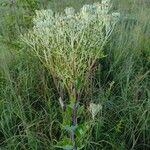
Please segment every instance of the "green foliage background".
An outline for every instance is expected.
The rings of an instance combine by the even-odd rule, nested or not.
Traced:
[[[82,122],[82,119],[91,117],[87,107],[90,102],[101,103],[103,107],[102,113],[97,116],[97,118],[93,123],[93,128],[85,134],[84,141],[86,150],[98,150],[102,149],[107,150],[146,150],[150,149],[150,61],[150,14],[150,4],[149,0],[112,0],[113,4],[113,9],[121,13],[121,19],[114,31],[105,48],[105,53],[107,57],[100,61],[95,73],[92,74],[89,80],[89,84],[82,98],[82,102],[86,103],[82,117],[78,119]],[[97,0],[81,0],[79,1],[69,0],[2,0],[0,2],[0,149],[5,150],[55,150],[54,146],[57,141],[61,139],[60,126],[62,119],[61,109],[58,102],[58,93],[57,93],[51,77],[46,70],[40,63],[37,58],[29,54],[28,49],[20,42],[20,34],[25,32],[32,27],[32,18],[36,9],[40,9],[51,8],[55,11],[62,11],[65,7],[72,6],[78,10],[83,4],[95,2]],[[86,128],[85,124],[82,128]]]

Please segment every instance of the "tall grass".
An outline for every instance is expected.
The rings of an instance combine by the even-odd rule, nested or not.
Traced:
[[[112,36],[105,47],[105,53],[107,57],[100,61],[95,73],[91,74],[91,78],[89,80],[89,86],[85,89],[85,94],[82,98],[82,102],[86,100],[87,106],[89,101],[101,103],[103,107],[102,111],[93,123],[94,127],[88,132],[84,142],[86,145],[86,150],[98,150],[102,149],[109,150],[124,150],[128,149],[135,150],[146,150],[150,149],[150,75],[149,71],[150,65],[150,44],[149,40],[150,22],[149,10],[150,2],[147,0],[137,1],[139,0],[114,0],[114,9],[121,12],[122,18],[116,27]],[[59,105],[57,101],[58,97],[58,94],[51,77],[46,70],[35,57],[27,52],[27,48],[20,44],[18,39],[20,32],[25,30],[31,26],[32,14],[34,13],[29,9],[26,14],[27,15],[25,20],[23,13],[23,22],[26,22],[28,27],[23,24],[22,29],[17,30],[18,26],[13,24],[9,27],[14,32],[10,32],[6,25],[10,18],[3,18],[4,20],[0,27],[0,149],[5,150],[16,150],[20,149],[24,150],[28,149],[35,150],[53,150],[56,143],[60,138],[60,123],[62,119]],[[67,6],[72,6],[79,9],[85,3],[91,3],[94,1],[81,1],[80,3],[72,0],[68,1],[64,0],[59,3],[53,0],[46,5],[43,3],[38,3],[37,9],[45,7],[51,7],[52,9],[61,11]],[[90,115],[86,105],[84,115],[79,119],[89,118]],[[15,22],[14,23],[20,26],[21,22]],[[32,12],[30,19],[30,11]],[[15,12],[13,16],[17,16]],[[26,20],[30,21],[27,24]]]

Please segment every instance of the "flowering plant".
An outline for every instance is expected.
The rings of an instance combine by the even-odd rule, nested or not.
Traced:
[[[46,66],[53,78],[55,84],[60,95],[59,102],[65,111],[66,105],[63,96],[62,90],[66,90],[71,107],[72,111],[72,125],[76,127],[77,121],[76,113],[77,109],[77,103],[79,102],[80,96],[87,82],[90,73],[97,60],[104,57],[103,48],[112,32],[117,18],[119,14],[117,13],[109,14],[109,12],[111,5],[109,0],[103,0],[102,3],[95,3],[91,5],[85,5],[81,8],[79,12],[75,12],[74,8],[66,8],[64,13],[55,13],[51,10],[37,10],[36,15],[33,20],[34,25],[32,30],[31,30],[21,39],[31,47],[33,52],[38,56],[42,63]],[[75,131],[73,130],[71,134],[71,137],[74,149],[76,149],[75,138]]]

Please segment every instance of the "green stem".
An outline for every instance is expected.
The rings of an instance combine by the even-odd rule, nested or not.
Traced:
[[[75,102],[73,107],[72,110],[72,124],[75,128],[77,124],[77,109],[76,102]],[[78,149],[76,147],[76,140],[75,133],[76,129],[74,128],[72,131],[71,139],[73,144],[73,150],[74,150]]]

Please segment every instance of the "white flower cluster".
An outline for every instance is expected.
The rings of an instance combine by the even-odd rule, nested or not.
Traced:
[[[102,111],[102,105],[100,104],[90,103],[89,110],[90,111],[92,115],[92,119],[94,120],[97,114],[101,111]]]
[[[58,27],[63,28],[64,28],[65,25],[68,29],[72,24],[74,29],[76,28],[81,29],[85,24],[89,24],[92,22],[98,22],[108,27],[109,28],[113,27],[114,23],[116,23],[116,19],[121,15],[119,13],[115,13],[109,14],[109,13],[111,6],[110,0],[102,0],[102,3],[95,3],[91,5],[84,5],[78,13],[75,13],[74,7],[73,9],[72,7],[64,9],[65,13],[64,14],[54,13],[51,9],[45,10],[38,10],[37,9],[35,18],[33,20],[35,29],[36,28],[48,28],[50,29]],[[109,25],[110,27],[107,26]]]
[[[34,51],[37,55],[45,64],[49,69],[51,73],[53,73],[60,79],[67,84],[66,87],[84,80],[86,74],[90,69],[96,59],[103,57],[102,52],[103,47],[111,33],[116,22],[116,18],[120,15],[118,13],[108,14],[111,7],[109,0],[103,0],[102,3],[95,3],[91,5],[84,5],[79,12],[75,12],[74,8],[66,8],[64,13],[55,13],[51,10],[37,10],[36,15],[33,20],[34,25],[33,30],[29,31],[23,39],[26,43],[32,47]]]

